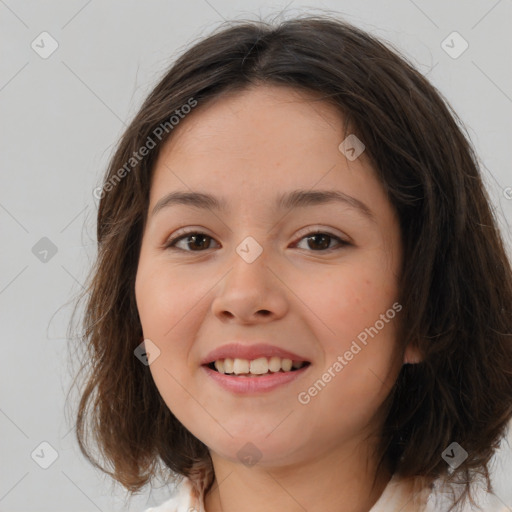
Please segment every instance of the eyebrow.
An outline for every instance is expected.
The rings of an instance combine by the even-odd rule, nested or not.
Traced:
[[[376,221],[375,216],[368,206],[361,201],[351,196],[339,191],[327,190],[318,190],[314,191],[302,190],[296,190],[278,196],[276,200],[276,208],[279,210],[286,210],[330,203],[335,202],[340,202],[352,208],[374,222]],[[157,202],[152,211],[152,216],[165,208],[180,204],[202,209],[207,209],[227,212],[228,208],[226,201],[207,193],[180,191],[174,191],[164,196]]]

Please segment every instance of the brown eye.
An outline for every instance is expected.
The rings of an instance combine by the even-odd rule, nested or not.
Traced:
[[[327,252],[336,248],[331,246],[332,241],[336,241],[338,246],[344,246],[349,245],[349,243],[332,234],[317,231],[317,232],[311,233],[303,237],[301,240],[307,240],[307,245],[306,249],[318,252]]]
[[[208,235],[198,232],[189,232],[176,237],[172,239],[166,244],[165,248],[175,250],[187,252],[201,252],[211,248],[211,243],[214,239]],[[306,247],[302,247],[302,249],[318,252],[328,252],[337,248],[341,248],[351,244],[332,234],[325,232],[315,231],[301,238],[297,246],[304,240],[306,240]]]
[[[313,249],[329,249],[330,243],[332,239],[329,235],[323,234],[316,234],[308,237],[308,246]]]
[[[205,249],[210,249],[210,244],[213,238],[205,234],[201,233],[193,232],[195,233],[189,233],[175,238],[169,241],[165,248],[175,248],[189,252],[200,252]],[[185,241],[185,248],[176,246],[177,244],[182,242]]]

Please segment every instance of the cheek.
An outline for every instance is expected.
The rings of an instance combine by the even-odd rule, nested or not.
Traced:
[[[145,337],[166,340],[176,337],[181,337],[177,333],[190,323],[191,318],[199,311],[204,303],[201,299],[205,299],[209,288],[208,283],[200,279],[194,278],[185,272],[170,268],[168,262],[160,262],[156,259],[149,263],[149,259],[141,258],[137,275],[135,290],[136,292],[137,306]]]
[[[159,351],[159,355],[149,367],[156,385],[165,401],[170,407],[169,398],[183,396],[183,391],[179,386],[188,367],[189,340],[194,338],[190,335],[184,336],[184,329],[193,328],[193,315],[189,314],[196,301],[193,293],[180,293],[176,290],[185,290],[186,284],[178,272],[165,271],[164,265],[154,260],[149,263],[149,259],[141,257],[135,285],[136,301],[144,337],[156,345]]]
[[[381,314],[385,314],[392,306],[396,299],[398,290],[394,276],[389,269],[384,270],[380,265],[371,260],[362,258],[357,262],[338,267],[322,274],[304,273],[305,277],[296,281],[295,289],[300,297],[305,297],[304,304],[316,316],[317,334],[327,351],[343,349],[347,341],[349,346],[352,339],[379,320]]]
[[[375,328],[375,319],[367,324],[359,318],[352,317],[347,314],[345,322],[341,321],[336,325],[338,336],[332,337],[327,342],[324,336],[324,360],[310,377],[301,390],[300,403],[323,419],[319,428],[325,429],[326,436],[333,427],[348,434],[357,435],[364,426],[372,424],[379,408],[392,389],[401,367],[400,357],[396,349],[396,332],[394,320],[388,318],[388,323],[380,321]],[[390,308],[385,311],[394,311]]]
[[[137,275],[136,286],[137,305],[145,339],[150,339],[158,348],[160,352],[158,357],[153,361],[149,367],[152,377],[159,392],[167,406],[177,416],[179,420],[183,422],[181,411],[194,411],[193,403],[189,403],[190,396],[184,391],[190,369],[189,362],[190,340],[194,337],[186,329],[194,329],[194,315],[189,313],[193,309],[194,299],[193,294],[183,293],[177,293],[176,290],[184,290],[186,284],[179,274],[167,272],[155,262],[145,268],[142,261]]]
[[[301,293],[308,297],[307,306],[316,314],[314,334],[322,347],[324,359],[311,379],[311,394],[305,389],[319,408],[335,407],[341,416],[345,415],[348,408],[354,412],[354,417],[368,417],[380,404],[392,388],[400,367],[396,336],[396,323],[401,307],[396,303],[397,291],[395,277],[388,267],[385,273],[379,264],[361,259],[357,264],[339,268],[316,281],[315,287],[308,278]],[[341,419],[335,411],[333,418]]]

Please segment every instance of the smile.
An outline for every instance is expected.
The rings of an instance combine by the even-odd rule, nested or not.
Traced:
[[[231,358],[219,359],[209,364],[209,368],[222,374],[246,377],[253,376],[259,376],[282,372],[286,372],[295,371],[309,364],[307,361],[292,361],[291,359],[274,356],[269,358],[265,357],[260,357],[252,360],[237,358]]]
[[[240,395],[255,395],[271,391],[286,385],[297,379],[307,371],[311,365],[309,362],[296,362],[295,367],[293,361],[284,359],[273,360],[274,358],[259,358],[255,360],[231,359],[218,360],[213,363],[202,365],[201,367],[212,381],[223,389],[232,393]],[[264,373],[251,373],[251,363],[254,363],[253,370],[263,372],[266,364],[268,370]],[[232,369],[232,373],[225,373],[227,362],[228,370]],[[215,365],[222,369],[222,372],[215,368]],[[271,370],[277,368],[278,363],[280,368],[276,371]],[[235,373],[234,369],[240,372],[241,373]]]

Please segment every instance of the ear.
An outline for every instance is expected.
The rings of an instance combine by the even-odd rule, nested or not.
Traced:
[[[413,342],[409,342],[405,349],[403,363],[406,364],[416,364],[422,361],[423,358],[419,349]]]

